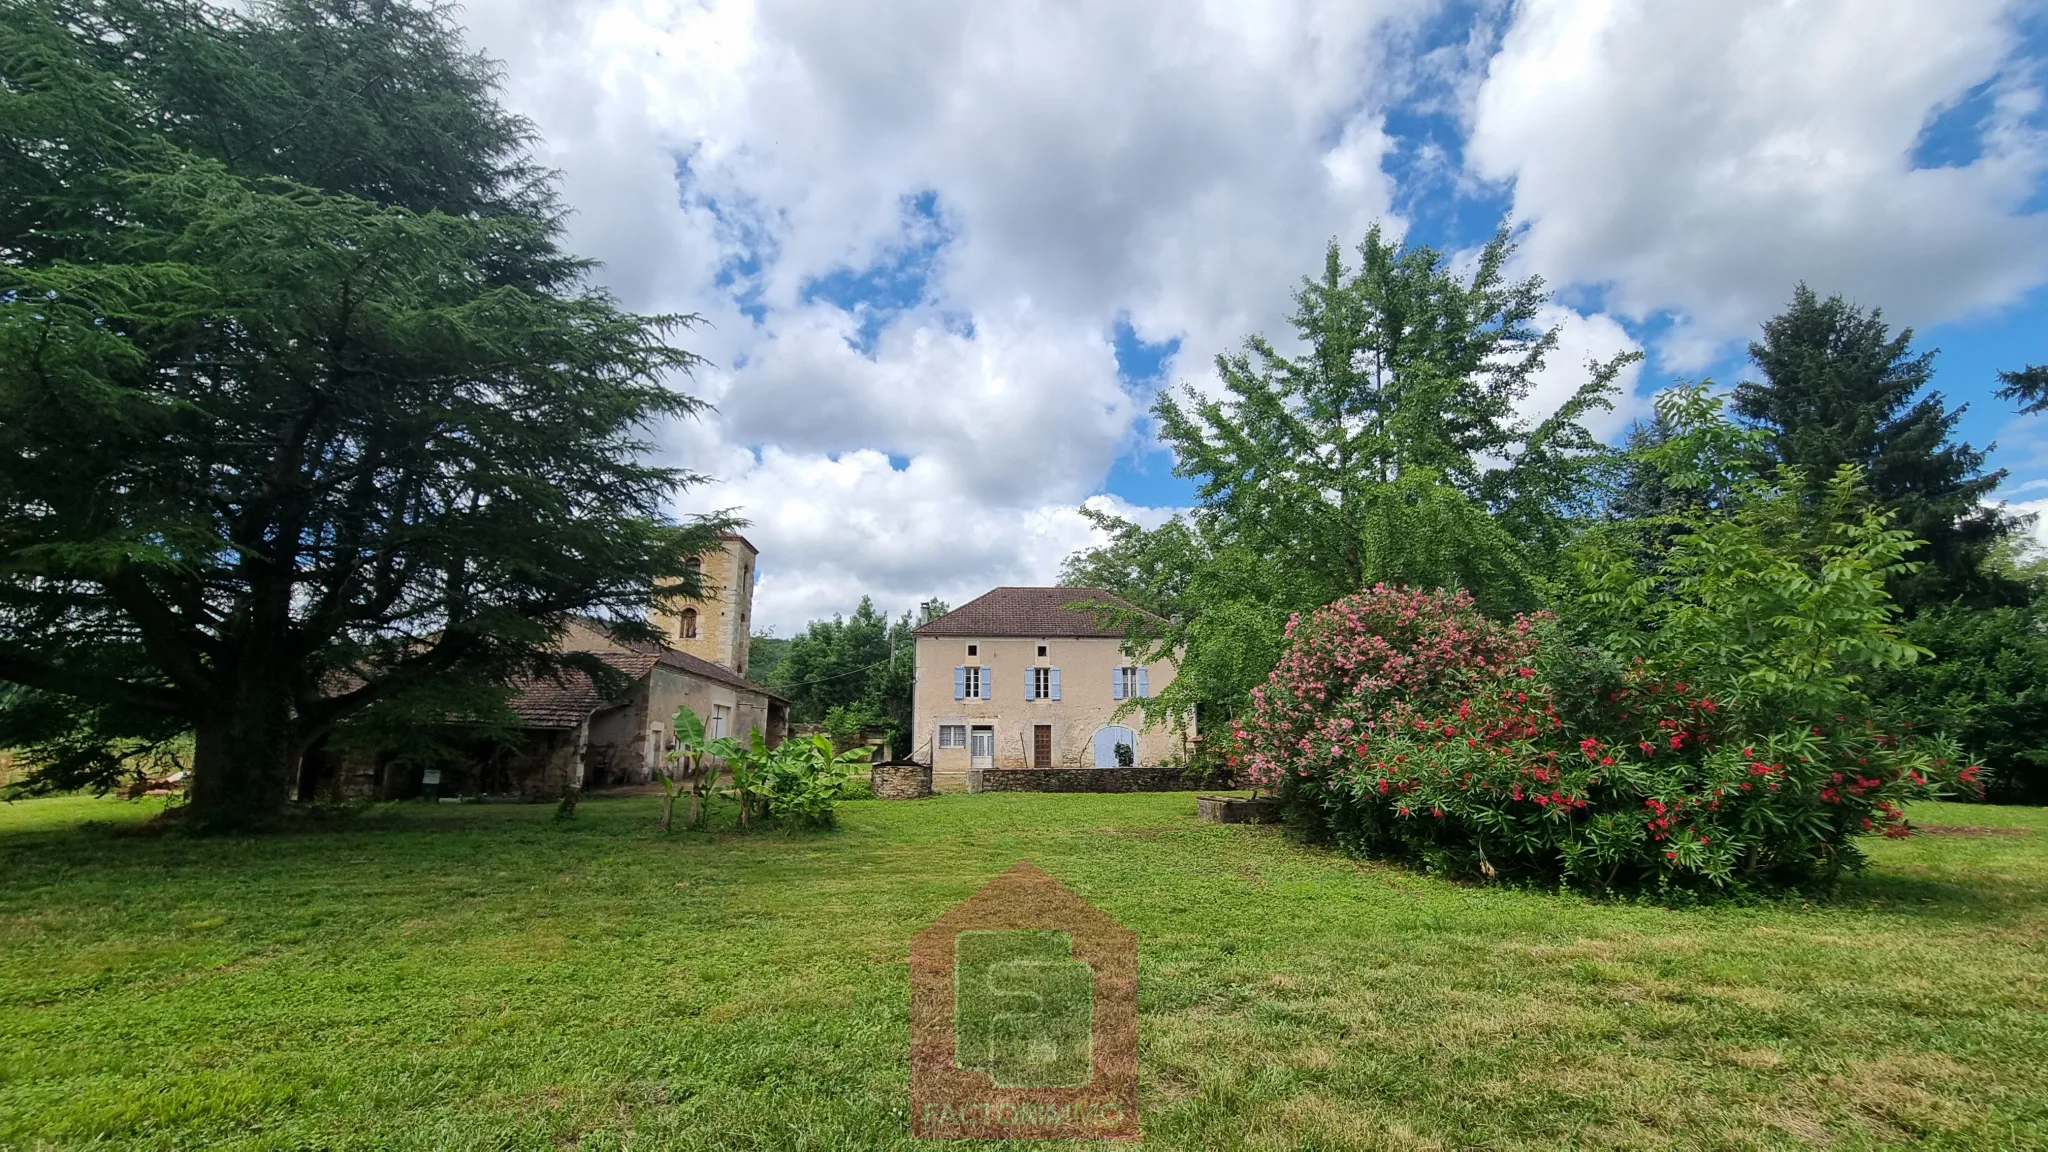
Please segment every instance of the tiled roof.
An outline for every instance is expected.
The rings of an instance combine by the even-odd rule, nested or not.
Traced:
[[[595,712],[612,702],[601,696],[594,682],[583,671],[563,668],[557,676],[538,676],[514,680],[516,692],[508,707],[529,726],[540,728],[574,728]],[[648,674],[658,661],[657,655],[635,652],[596,653],[605,662],[635,680]]]
[[[1122,637],[1123,631],[1094,611],[1068,608],[1074,602],[1093,602],[1133,611],[1136,607],[1104,590],[1080,587],[999,587],[914,630],[920,636],[1020,637]]]
[[[723,666],[688,653],[665,648],[658,658],[662,665],[689,673],[742,690],[759,693],[787,703],[787,699],[778,693],[745,678]]]
[[[513,681],[517,692],[509,705],[514,714],[532,728],[574,728],[596,711],[619,701],[604,698],[586,673],[566,668],[557,676],[536,676]],[[653,643],[634,642],[620,639],[606,629],[606,634],[628,651],[591,649],[592,653],[636,682],[659,666],[786,702],[783,697],[715,663]],[[586,624],[602,630],[602,622],[586,620]]]
[[[656,657],[661,665],[691,674],[741,690],[763,694],[786,703],[787,698],[738,674],[729,668],[687,653],[672,649],[658,643],[627,640],[613,632],[600,621],[589,618],[582,618],[586,625],[601,632],[613,642],[638,654]]]

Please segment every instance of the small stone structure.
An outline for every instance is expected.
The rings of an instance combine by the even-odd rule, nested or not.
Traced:
[[[932,768],[928,765],[905,761],[885,761],[871,766],[870,779],[875,799],[894,800],[923,798],[933,794]]]
[[[1223,823],[1277,823],[1280,819],[1279,803],[1276,799],[1220,796],[1198,796],[1197,801],[1197,815],[1200,820]]]
[[[990,769],[970,773],[970,791],[983,792],[1003,791],[1117,793],[1187,790],[1190,786],[1182,770],[1176,767],[1155,767],[1008,769]]]

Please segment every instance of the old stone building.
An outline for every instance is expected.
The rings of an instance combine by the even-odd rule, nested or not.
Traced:
[[[1132,607],[1102,590],[1070,587],[1001,587],[917,629],[914,709],[917,758],[932,763],[934,786],[941,791],[966,791],[972,772],[1054,768],[1112,768],[1125,761],[1138,766],[1161,764],[1183,756],[1188,733],[1120,714],[1127,702],[1152,696],[1170,684],[1177,670],[1171,659],[1139,664],[1124,654],[1122,635],[1093,611],[1068,607],[1077,601]]]
[[[722,548],[690,561],[701,571],[705,589],[703,600],[670,604],[655,612],[651,620],[667,634],[669,646],[745,676],[747,672],[752,599],[758,552],[743,536],[727,532],[720,537]]]
[[[674,716],[684,707],[696,714],[709,735],[745,738],[757,728],[771,746],[780,743],[789,729],[789,701],[744,677],[756,551],[743,537],[727,534],[720,550],[702,558],[705,598],[656,611],[650,620],[667,635],[667,643],[628,642],[598,620],[571,619],[561,642],[561,651],[593,653],[628,679],[625,693],[607,697],[589,677],[578,672],[520,681],[508,706],[521,722],[513,740],[463,739],[461,724],[449,724],[438,735],[457,744],[460,754],[436,769],[393,754],[336,757],[316,748],[301,769],[301,794],[406,797],[423,793],[509,795],[537,799],[557,797],[570,789],[647,783],[674,743]]]

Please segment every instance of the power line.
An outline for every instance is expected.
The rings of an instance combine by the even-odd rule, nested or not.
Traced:
[[[779,686],[786,691],[815,685],[873,670],[886,664],[893,665],[897,652],[897,646],[892,646],[889,656],[866,666],[794,684]]]

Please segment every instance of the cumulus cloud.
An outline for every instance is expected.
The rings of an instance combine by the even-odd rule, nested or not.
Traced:
[[[1558,329],[1558,343],[1535,378],[1519,414],[1533,423],[1551,415],[1592,377],[1591,365],[1606,363],[1622,353],[1641,351],[1640,346],[1613,317],[1602,314],[1584,314],[1555,303],[1543,309],[1535,321],[1540,327]],[[1602,439],[1613,440],[1631,421],[1648,413],[1649,399],[1636,394],[1642,366],[1638,361],[1625,367],[1617,377],[1612,409],[1590,413],[1584,421],[1589,430]]]
[[[958,3],[953,0],[489,0],[464,11],[474,45],[505,63],[505,101],[538,125],[543,161],[561,170],[572,250],[603,261],[602,281],[631,308],[703,314],[687,344],[713,362],[691,384],[717,411],[662,433],[665,456],[719,478],[680,509],[736,508],[763,551],[757,618],[786,632],[870,593],[894,611],[934,594],[958,601],[1000,582],[1044,582],[1090,531],[1075,513],[1122,455],[1146,447],[1145,402],[1163,381],[1205,381],[1211,358],[1256,331],[1285,340],[1291,291],[1333,236],[1351,245],[1375,219],[1401,231],[1388,160],[1403,148],[1388,125],[1421,112],[1469,125],[1462,164],[1434,140],[1408,179],[1450,179],[1452,198],[1490,188],[1511,193],[1530,267],[1577,291],[1545,315],[1565,331],[1525,414],[1545,414],[1585,378],[1585,363],[1636,346],[1622,320],[1675,315],[1657,346],[1667,365],[1701,360],[1779,305],[1799,277],[1886,306],[1901,322],[1923,324],[2007,298],[2041,277],[2048,224],[2019,212],[2045,167],[2031,78],[2013,62],[2007,9],[1989,0],[1883,5],[1857,0],[1691,5],[1551,0],[1449,7],[1436,0]],[[1944,167],[1914,168],[1914,145],[1927,120],[1988,81],[1980,154]],[[1141,343],[1173,347],[1160,372],[1121,376],[1112,336],[1123,323]],[[1641,406],[1633,396],[1595,429],[1612,436]],[[1168,512],[1113,505],[1147,523]]]
[[[2043,279],[2048,217],[2023,211],[2048,166],[2048,144],[2030,123],[2041,97],[2018,53],[2015,5],[1998,1],[1726,0],[1710,4],[1661,4],[1624,0],[1524,0],[1473,99],[1468,163],[1481,178],[1511,182],[1515,215],[1528,226],[1523,255],[1555,282],[1607,286],[1606,307],[1637,320],[1673,313],[1677,324],[1658,349],[1677,370],[1696,370],[1783,305],[1798,280],[1882,305],[1899,321],[1922,326],[2008,301]],[[1986,106],[1969,162],[1915,167],[1923,127],[1983,86]]]
[[[693,344],[715,363],[695,384],[719,409],[703,426],[675,430],[667,450],[721,482],[691,495],[690,507],[738,507],[763,553],[758,617],[785,630],[871,591],[901,607],[932,593],[962,599],[998,582],[1049,580],[1066,553],[1091,539],[1074,510],[1132,442],[1144,401],[1119,374],[1110,334],[1120,318],[1148,343],[1178,339],[1193,371],[1250,332],[1281,329],[1291,288],[1332,236],[1351,237],[1392,212],[1381,114],[1373,99],[1381,32],[1425,17],[1422,0],[1162,7],[1145,3],[964,5],[941,0],[875,6],[813,1],[506,0],[473,8],[466,19],[479,47],[506,62],[507,103],[536,121],[573,209],[570,244],[605,263],[604,281],[632,307],[702,312],[710,322]]]

